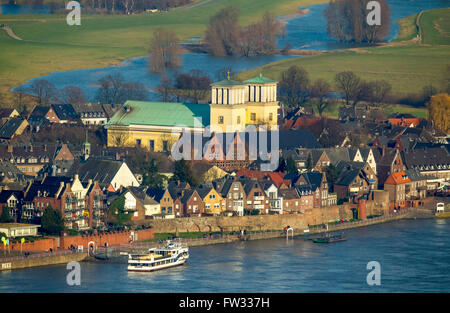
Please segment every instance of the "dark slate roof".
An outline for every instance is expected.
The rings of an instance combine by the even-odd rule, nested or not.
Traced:
[[[181,198],[181,202],[183,203],[187,203],[187,202],[191,197],[194,194],[195,190],[196,189],[189,189],[185,190],[182,197]]]
[[[419,172],[413,169],[409,169],[411,170],[404,170],[405,173],[411,181],[420,181],[428,179],[432,179],[435,178],[428,175],[423,175]]]
[[[31,116],[38,117],[43,117],[47,114],[50,109],[50,106],[35,106],[33,110],[30,115],[31,118]]]
[[[25,183],[27,180],[26,175],[21,172],[14,164],[8,161],[1,161],[0,159],[0,180],[2,181],[6,179],[12,181],[19,183]]]
[[[146,191],[147,195],[155,200],[155,201],[160,202],[165,192],[165,189],[153,188],[148,188]]]
[[[313,188],[313,190],[319,188],[321,183],[323,174],[319,172],[305,172],[307,173],[302,173],[301,176],[303,176],[308,184],[310,184]]]
[[[355,168],[357,169],[344,170],[346,171],[341,172],[339,176],[337,182],[336,180],[336,185],[338,185],[349,186],[353,181],[359,174],[361,170],[362,169]]]
[[[295,188],[287,188],[285,189],[280,189],[279,192],[281,196],[282,196],[284,200],[288,200],[297,199],[299,198],[299,196]]]
[[[0,108],[0,118],[6,118],[10,117],[10,116],[14,110],[14,108]]]
[[[351,169],[360,169],[360,170],[364,168],[365,163],[363,162],[344,161],[339,161],[336,165],[336,167],[340,172]]]
[[[56,177],[48,176],[41,181],[37,181],[33,182],[27,192],[24,200],[27,202],[31,202],[40,193],[42,197],[45,191],[47,197],[55,197],[60,187],[61,183],[65,184],[64,185],[63,189],[58,196],[58,199],[62,193],[63,194],[64,189],[66,184],[71,182],[71,178],[67,177]]]
[[[45,125],[50,124],[50,121],[46,118],[43,116],[30,116],[27,121],[33,128],[45,126]]]
[[[2,190],[0,193],[0,203],[6,203],[6,201],[11,197],[9,196],[14,195],[18,200],[23,199],[24,195],[24,192],[20,190]]]
[[[75,120],[79,117],[78,116],[73,107],[71,104],[52,104],[52,107],[56,114],[60,120]]]
[[[73,165],[69,171],[67,175],[71,177],[78,173],[80,181],[86,182],[90,179],[93,181],[98,181],[100,187],[108,187],[116,174],[124,162],[118,161],[109,160],[93,158],[90,158],[86,161],[75,161]]]
[[[321,146],[311,132],[307,130],[301,129],[295,130],[279,130],[279,145],[280,149],[284,150],[288,150],[298,148],[307,148],[311,149],[316,148],[321,148]]]
[[[407,153],[402,153],[402,157],[408,169],[415,169],[420,171],[433,170],[450,170],[450,155],[444,147],[439,148],[434,148],[416,149],[412,150]]]
[[[1,128],[0,131],[0,138],[9,139],[11,139],[14,135],[17,130],[22,124],[25,118],[18,116],[8,120]]]
[[[295,190],[296,189],[298,194],[301,196],[305,195],[309,195],[313,193],[313,190],[311,185],[298,185],[300,186],[295,186]]]
[[[332,164],[336,164],[341,160],[347,161],[351,161],[353,158],[350,157],[350,153],[348,148],[341,147],[339,148],[329,148],[324,150],[326,154],[330,160]]]
[[[145,186],[135,187],[137,186],[132,186],[127,188],[136,198],[139,201],[144,205],[151,204],[158,204],[158,202],[151,197],[146,193],[147,187]]]

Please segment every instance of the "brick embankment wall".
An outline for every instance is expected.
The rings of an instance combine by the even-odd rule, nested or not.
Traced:
[[[344,204],[344,205],[308,210],[304,213],[275,215],[268,215],[221,217],[223,216],[213,217],[193,217],[157,220],[152,220],[150,223],[155,233],[197,232],[234,231],[247,230],[252,231],[281,230],[288,225],[295,229],[306,229],[310,225],[314,225],[331,222],[339,220],[347,220],[353,217],[352,208],[357,208],[357,205]],[[368,201],[367,208],[368,215],[376,210]]]
[[[9,270],[41,266],[60,264],[66,264],[72,261],[82,261],[87,257],[87,253],[78,252],[74,253],[70,252],[66,253],[61,253],[55,252],[55,253],[43,255],[32,255],[26,258],[25,257],[5,258],[0,258],[0,270]]]
[[[13,251],[18,251],[22,250],[23,252],[28,251],[49,251],[50,247],[53,251],[57,251],[57,238],[41,238],[43,239],[39,239],[32,242],[26,242],[22,244],[22,248],[20,243],[16,243],[12,244],[11,245],[10,249]]]
[[[132,235],[137,236],[137,240],[145,240],[154,238],[154,233],[153,229],[143,229],[145,230],[131,231],[119,231],[112,233],[100,234],[96,235],[74,236],[66,236],[60,238],[60,250],[66,250],[70,249],[71,245],[77,247],[81,246],[85,249],[92,245],[96,248],[99,247],[104,247],[105,243],[109,246],[125,244],[129,243]]]

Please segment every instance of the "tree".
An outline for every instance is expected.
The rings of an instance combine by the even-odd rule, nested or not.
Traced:
[[[282,77],[279,86],[280,96],[284,98],[288,105],[292,106],[302,104],[305,102],[309,94],[308,85],[309,87],[309,76],[307,71],[302,67],[294,65],[287,70],[282,73]]]
[[[296,164],[293,158],[289,156],[286,161],[286,170],[288,174],[294,174],[298,173],[297,165]]]
[[[389,33],[390,29],[390,10],[386,0],[380,0],[376,1],[380,6],[380,24],[370,25],[368,21],[371,11],[367,9],[367,4],[372,0],[331,0],[328,6],[323,12],[327,20],[327,32],[329,36],[343,42],[349,42],[375,44],[385,39]]]
[[[65,229],[64,224],[64,222],[60,211],[56,210],[55,210],[49,205],[44,211],[44,212],[41,219],[41,227],[43,232],[50,235],[58,235]]]
[[[239,40],[241,31],[238,23],[239,9],[234,6],[229,6],[222,9],[212,16],[205,35],[205,42],[208,46],[211,54],[215,56],[223,56],[235,54],[239,52]]]
[[[309,152],[306,163],[306,167],[307,171],[311,171],[313,169],[313,165],[312,156]]]
[[[181,66],[181,51],[179,45],[179,39],[175,33],[165,28],[160,27],[153,34],[153,36],[150,42],[149,55],[149,71],[153,72],[158,73],[164,72],[167,68],[175,68]]]
[[[315,81],[311,87],[311,97],[316,99],[317,101],[317,108],[320,116],[322,116],[323,111],[328,107],[328,102],[326,99],[331,91],[331,87],[329,83],[323,79],[319,79]]]
[[[205,99],[210,89],[211,80],[207,74],[200,70],[192,69],[189,74],[185,73],[182,73],[176,76],[176,80],[175,87],[183,92],[178,94],[186,101],[190,101],[196,103],[200,100]]]
[[[372,89],[371,99],[372,103],[377,104],[375,105],[380,105],[384,103],[386,99],[389,95],[392,89],[392,87],[390,83],[384,80],[378,80],[370,83],[372,86],[371,91]]]
[[[123,76],[119,72],[114,74],[110,74],[106,76],[99,79],[98,83],[100,86],[96,93],[95,100],[101,103],[106,104],[123,104],[127,100],[148,100],[148,90],[142,83],[138,82],[126,82]]]
[[[187,182],[187,183],[192,186],[196,186],[200,184],[194,176],[192,171],[192,167],[190,165],[186,160],[182,159],[180,160],[175,162],[174,167],[174,173],[170,180],[173,181]]]
[[[38,98],[38,102],[40,105],[47,104],[53,99],[57,96],[57,90],[53,84],[46,80],[42,79],[37,79],[33,81],[29,87],[31,92]]]
[[[172,99],[172,95],[171,91],[173,88],[171,79],[165,75],[163,75],[159,84],[156,90],[159,94],[162,102],[170,102]]]
[[[60,90],[59,95],[60,101],[64,103],[73,104],[81,104],[86,102],[86,96],[84,92],[81,88],[74,86],[67,86]]]
[[[15,103],[15,107],[18,108],[18,112],[21,114],[23,114],[26,110],[25,97],[26,91],[27,93],[27,88],[22,85],[14,89],[14,93],[15,97],[14,96]]]
[[[143,174],[143,185],[149,186],[150,188],[154,188],[163,189],[165,185],[166,180],[167,180],[166,176],[159,174],[159,170],[158,165],[155,159],[153,159],[148,162],[145,162],[143,167],[142,167],[141,171]]]
[[[424,102],[429,102],[432,96],[436,95],[438,92],[437,88],[431,84],[424,86],[422,92],[424,100]]]
[[[0,222],[3,223],[8,223],[12,221],[12,216],[11,218],[9,207],[6,206],[1,209],[2,211],[0,217]]]
[[[339,174],[339,170],[332,164],[330,164],[326,169],[326,174],[327,182],[329,187],[329,191],[332,192],[333,192],[334,188],[335,187],[333,187],[338,178]]]
[[[335,74],[335,78],[336,88],[343,93],[346,103],[348,106],[351,100],[356,98],[358,93],[360,89],[361,80],[354,72],[350,71],[346,71]]]
[[[431,97],[430,101],[427,103],[428,115],[430,120],[433,121],[434,125],[443,132],[447,134],[450,132],[450,96],[446,93],[442,93]]]

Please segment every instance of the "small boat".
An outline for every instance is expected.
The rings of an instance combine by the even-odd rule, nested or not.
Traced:
[[[330,243],[342,241],[344,241],[347,239],[342,235],[344,234],[338,234],[332,235],[326,234],[325,236],[318,238],[313,239],[313,242],[316,243]]]
[[[189,257],[189,247],[181,245],[181,243],[169,241],[165,247],[159,248],[150,248],[147,254],[129,254],[128,265],[128,271],[141,271],[146,272],[158,270],[180,265],[184,264]]]

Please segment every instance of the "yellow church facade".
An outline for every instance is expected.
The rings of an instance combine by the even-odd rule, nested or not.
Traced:
[[[173,144],[185,130],[202,133],[206,127],[210,127],[211,132],[229,132],[244,131],[247,125],[264,125],[269,129],[278,128],[278,113],[279,105],[277,99],[277,82],[259,75],[259,76],[242,82],[231,80],[229,76],[225,79],[211,84],[211,104],[172,103],[140,101],[127,101],[122,109],[118,110],[106,125],[108,140],[108,146],[140,146],[153,151],[170,151]]]

